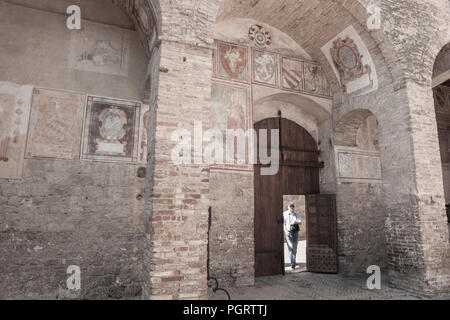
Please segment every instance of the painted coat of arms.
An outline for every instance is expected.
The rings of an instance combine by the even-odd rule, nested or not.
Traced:
[[[277,58],[276,54],[274,54],[262,51],[254,50],[253,65],[253,69],[254,81],[257,82],[274,86],[277,84]]]
[[[122,161],[135,162],[137,150],[138,132],[140,117],[140,104],[136,103],[112,99],[92,97],[88,97],[86,116],[86,122],[83,143],[83,159],[111,161]]]
[[[363,58],[354,42],[349,36],[344,39],[339,38],[333,42],[333,48],[330,49],[332,58],[335,66],[340,74],[341,84],[345,87],[347,94],[354,90],[349,90],[348,86],[350,82],[363,78],[364,76],[368,76],[368,84],[362,89],[372,88],[374,84],[371,74],[372,72],[371,67],[367,64],[364,65],[362,60]]]
[[[305,80],[305,92],[320,95],[329,96],[330,92],[328,82],[324,74],[321,66],[314,64],[305,62],[304,72]]]
[[[222,78],[229,79],[244,81],[247,81],[247,67],[248,55],[247,48],[229,44],[223,43],[218,43],[218,54],[219,58],[218,69],[219,76]]]
[[[283,58],[282,63],[282,78],[283,88],[290,90],[303,91],[304,78],[303,71],[303,62],[293,59]]]

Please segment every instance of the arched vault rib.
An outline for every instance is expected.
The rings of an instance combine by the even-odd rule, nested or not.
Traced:
[[[150,57],[152,51],[155,45],[157,45],[158,37],[161,32],[162,25],[161,12],[159,4],[159,0],[112,0],[113,3],[121,8],[126,13],[130,16],[135,25],[147,54]]]

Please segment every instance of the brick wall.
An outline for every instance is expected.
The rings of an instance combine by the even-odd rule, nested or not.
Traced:
[[[254,284],[254,194],[253,182],[254,182],[253,172],[236,172],[212,171],[210,185],[210,196],[212,211],[212,223],[209,241],[210,241],[210,269],[211,277],[216,277],[219,281],[221,286],[248,286]]]

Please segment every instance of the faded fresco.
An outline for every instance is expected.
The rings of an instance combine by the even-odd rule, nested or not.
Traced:
[[[282,83],[283,89],[293,90],[302,92],[304,89],[304,69],[303,62],[298,60],[283,57],[282,62]]]
[[[71,37],[69,53],[69,67],[77,70],[102,73],[107,74],[121,76],[128,76],[129,61],[130,31],[118,28],[96,25],[94,30],[90,27],[89,23],[85,23],[83,30],[71,32]]]
[[[149,106],[147,105],[143,105],[141,111],[141,117],[140,123],[138,151],[138,162],[143,163],[147,163],[148,145],[148,139],[150,120],[150,113]]]
[[[269,85],[273,86],[277,86],[277,67],[278,69],[277,60],[277,55],[272,53],[267,52],[263,51],[255,50],[253,52],[253,78],[255,82]]]
[[[0,178],[17,179],[22,178],[26,138],[30,112],[30,107],[32,91],[32,86],[21,86],[5,82],[0,82]]]
[[[266,85],[288,91],[325,97],[330,97],[331,88],[325,76],[323,69],[319,64],[311,62],[307,62],[300,58],[290,57],[254,48],[232,44],[216,40],[216,49],[214,61],[214,74],[213,78],[228,80],[236,82],[241,82]],[[252,63],[249,62],[248,53],[252,51]],[[250,70],[252,75],[247,79]]]
[[[112,99],[89,96],[87,100],[86,116],[83,141],[82,159],[109,161],[134,162],[137,160],[137,150],[138,132],[140,117],[140,104],[138,103]]]
[[[305,88],[305,92],[313,94],[320,95],[329,96],[330,90],[328,82],[325,76],[321,66],[305,62],[304,65]]]
[[[350,152],[338,152],[339,176],[341,178],[356,179],[360,179],[381,180],[381,161],[379,156],[373,155],[361,154]]]
[[[247,64],[248,66],[248,51],[246,47],[242,47],[225,43],[219,42],[217,47],[218,57],[218,74],[220,78],[242,81],[247,81],[248,73]]]
[[[215,123],[214,127],[220,129],[223,133],[227,129],[240,129],[247,130],[247,90],[244,88],[239,88],[228,86],[221,84],[212,84],[212,101],[213,109],[215,112]]]
[[[228,145],[229,141],[226,140],[226,130],[234,130],[241,129],[244,131],[248,130],[250,125],[250,111],[248,105],[248,101],[247,88],[243,87],[234,87],[217,83],[213,83],[212,88],[212,104],[215,115],[214,128],[220,130],[223,135],[224,143],[226,143],[227,147],[225,151],[227,155],[224,159],[225,162],[229,157],[233,159],[234,157],[234,163],[222,164],[216,168],[235,169],[244,169],[246,170],[250,168],[247,164],[239,163],[239,160],[244,160],[244,156],[246,159],[248,155],[238,154],[237,143],[235,142],[234,156],[228,149]],[[248,148],[245,152],[248,153]]]
[[[352,25],[347,28],[331,40],[321,49],[332,66],[341,84],[345,94],[349,94],[353,93],[359,95],[367,94],[378,89],[378,81],[376,69],[370,54],[366,46]]]
[[[70,160],[79,159],[80,155],[80,145],[85,99],[84,95],[55,90],[45,89],[34,89],[32,103],[32,107],[30,119],[30,126],[28,136],[28,142],[26,152],[26,157],[68,159]]]

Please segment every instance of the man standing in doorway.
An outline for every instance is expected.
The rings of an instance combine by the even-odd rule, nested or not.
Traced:
[[[292,269],[296,269],[296,258],[298,242],[299,234],[299,227],[302,223],[299,213],[295,211],[295,202],[290,202],[288,210],[283,213],[284,223],[284,229],[286,237],[286,242],[288,247]]]

